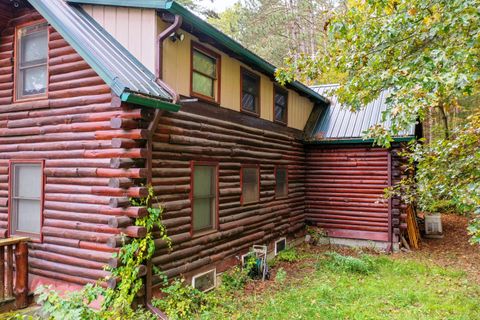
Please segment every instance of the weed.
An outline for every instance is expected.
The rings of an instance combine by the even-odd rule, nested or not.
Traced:
[[[251,269],[247,268],[242,268],[237,266],[223,273],[221,280],[221,285],[226,291],[230,292],[234,292],[243,289],[246,283],[251,279],[249,275]]]
[[[374,261],[371,257],[367,255],[363,255],[358,258],[350,256],[345,256],[335,252],[328,252],[324,255],[328,257],[319,263],[324,265],[328,268],[332,270],[337,270],[346,272],[363,274],[367,275],[372,273],[376,271],[377,267]]]
[[[189,285],[185,285],[184,279],[175,279],[170,284],[161,289],[161,292],[166,295],[160,299],[155,299],[152,301],[154,306],[165,312],[171,320],[182,319],[194,319],[199,314],[217,305],[219,301],[215,295],[211,295],[200,291]]]
[[[301,259],[301,255],[297,252],[295,248],[291,248],[284,250],[279,253],[278,254],[275,259],[277,261],[282,262],[286,262],[290,263],[297,262]]]
[[[279,268],[275,276],[275,282],[282,283],[284,283],[286,279],[287,275],[287,273],[283,268]]]

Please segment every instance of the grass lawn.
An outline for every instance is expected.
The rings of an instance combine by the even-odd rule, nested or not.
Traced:
[[[425,262],[420,262],[407,259],[400,260],[385,256],[362,256],[355,258],[335,254],[328,256],[321,254],[307,254],[302,260],[296,263],[301,276],[288,272],[286,279],[277,278],[272,285],[258,294],[254,292],[244,294],[233,304],[237,305],[229,311],[220,309],[206,317],[210,319],[374,319],[480,319],[480,286],[471,283],[464,272],[429,265]]]

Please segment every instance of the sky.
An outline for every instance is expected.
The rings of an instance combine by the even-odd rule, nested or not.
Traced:
[[[213,9],[218,12],[224,11],[227,8],[231,6],[239,0],[213,0],[213,2],[210,0],[202,0],[202,5],[208,8]]]

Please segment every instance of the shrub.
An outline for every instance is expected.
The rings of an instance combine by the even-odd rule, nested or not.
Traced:
[[[137,320],[153,320],[157,318],[154,315],[143,309],[132,310],[130,304],[118,305],[116,307],[104,308],[99,310],[95,310],[89,306],[100,297],[105,294],[104,289],[99,286],[88,284],[81,290],[66,293],[64,297],[60,297],[58,293],[48,287],[38,287],[35,293],[38,295],[37,303],[43,306],[37,319],[52,319],[65,320],[90,319],[95,320],[114,319]]]
[[[363,274],[367,275],[373,273],[377,269],[373,259],[369,255],[364,255],[359,258],[354,257],[350,256],[346,256],[339,254],[335,252],[329,252],[324,254],[328,257],[323,261],[323,265],[332,270],[336,270],[346,272]]]
[[[234,292],[243,289],[246,283],[251,279],[250,274],[251,268],[246,267],[242,268],[237,266],[227,271],[222,274],[222,288],[229,292]]]
[[[275,259],[277,261],[282,262],[286,262],[291,263],[299,261],[301,257],[299,253],[297,252],[295,248],[291,248],[284,250],[279,253],[278,254]]]
[[[170,284],[161,289],[161,292],[166,295],[160,299],[155,299],[152,301],[154,306],[165,312],[169,317],[171,319],[194,319],[197,315],[210,309],[219,304],[219,301],[215,295],[210,295],[200,291],[189,285],[185,285],[185,279],[175,279]]]

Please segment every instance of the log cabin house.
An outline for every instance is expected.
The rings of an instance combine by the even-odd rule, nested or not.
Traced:
[[[353,133],[328,132],[322,137],[318,135],[341,117],[331,115],[339,107],[325,98],[322,88],[309,88],[297,81],[282,87],[274,81],[275,67],[231,39],[175,2],[162,0],[0,0],[0,233],[3,238],[26,236],[30,238],[28,259],[31,288],[44,283],[70,288],[94,281],[107,275],[103,268],[121,244],[121,234],[140,238],[144,229],[134,226],[134,219],[147,214],[144,208],[131,206],[128,198],[146,196],[146,184],[152,185],[165,210],[163,218],[173,243],[172,253],[160,239],[152,262],[170,277],[182,275],[190,279],[208,278],[237,263],[253,244],[266,244],[274,253],[303,234],[306,222],[326,228],[332,237],[367,240],[384,244],[389,248],[397,243],[402,209],[398,200],[383,204],[376,203],[383,189],[400,176],[400,160],[395,159],[395,151],[371,147],[371,142],[360,140],[361,127],[345,122],[338,126]],[[375,104],[365,116],[349,115],[350,120],[377,120],[381,108]],[[147,275],[149,289],[160,282],[153,275]],[[399,142],[413,138],[413,132],[408,132]]]

